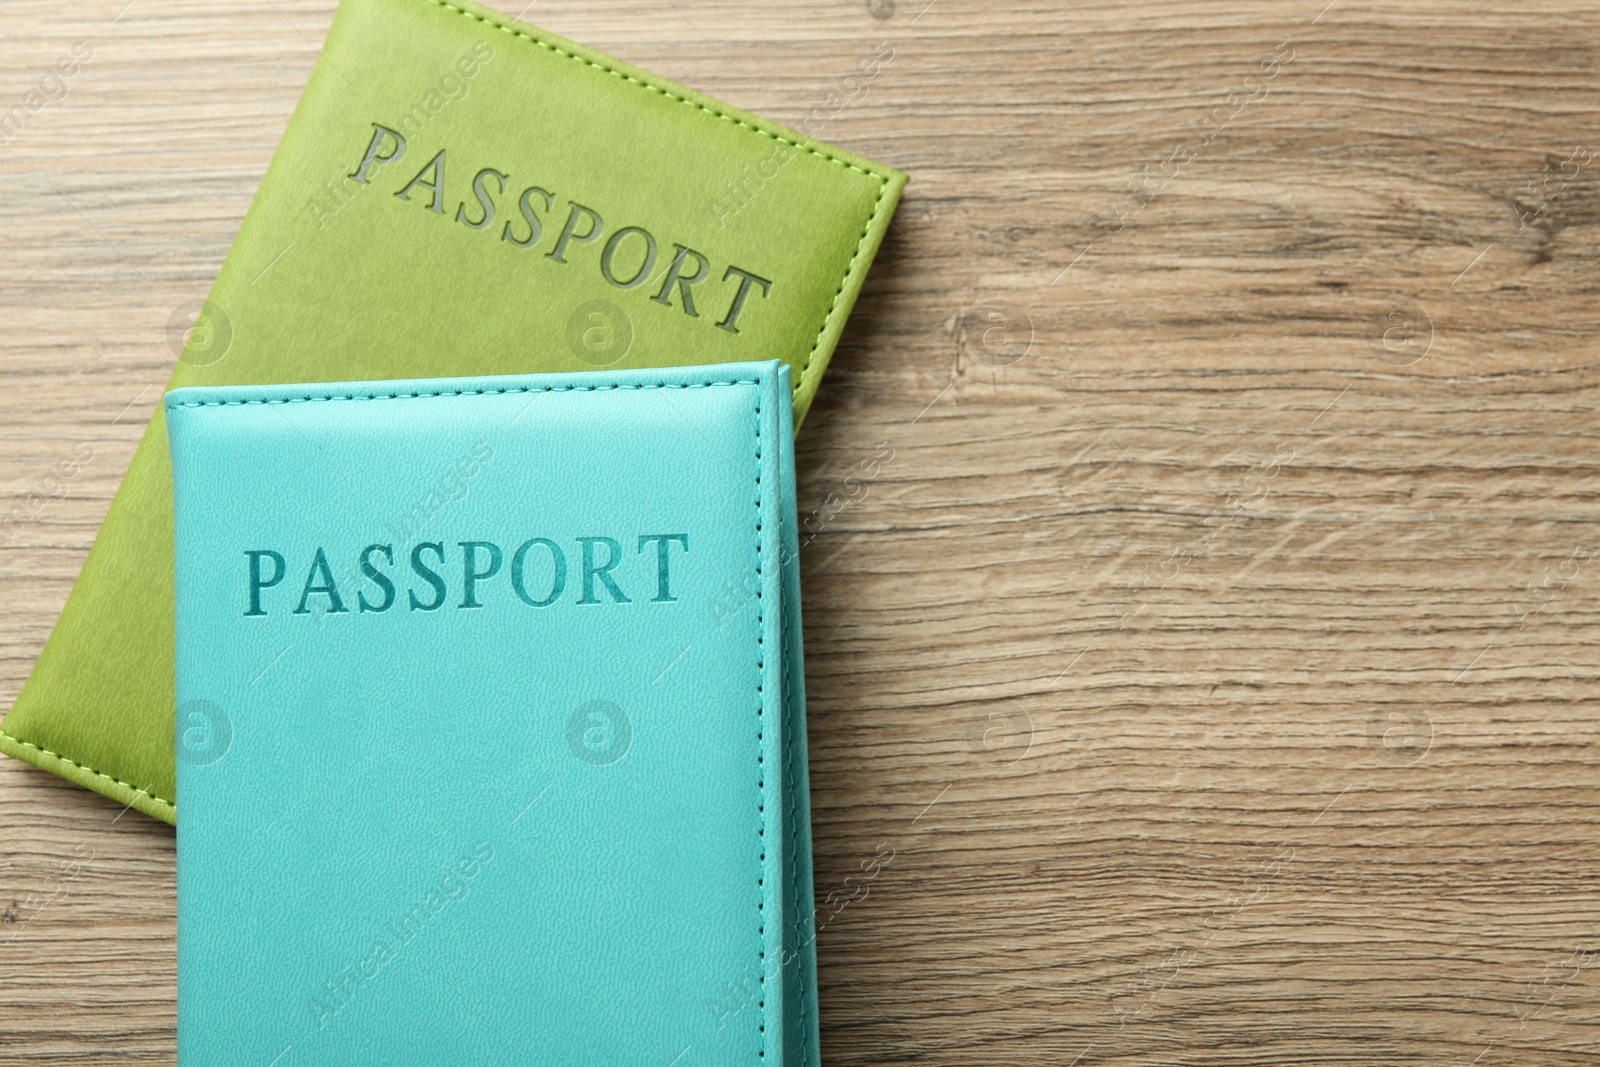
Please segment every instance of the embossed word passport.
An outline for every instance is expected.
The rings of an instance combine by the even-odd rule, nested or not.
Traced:
[[[178,1054],[182,1066],[475,1063],[814,1065],[819,1061],[789,368],[775,362],[647,371],[174,390],[165,398],[175,480],[178,734]],[[403,528],[414,502],[459,462],[476,471],[463,492],[417,528]],[[728,585],[750,592],[735,610],[725,603]]]
[[[792,369],[796,419],[804,415],[899,199],[904,176],[463,0],[342,0],[321,57],[172,378],[173,387],[650,367],[779,358]],[[169,821],[174,821],[170,483],[165,427],[157,411],[52,637],[0,731],[0,749]],[[431,513],[461,475],[441,471],[418,513]]]

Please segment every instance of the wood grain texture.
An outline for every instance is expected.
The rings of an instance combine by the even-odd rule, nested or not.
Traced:
[[[1600,1057],[1600,820],[1597,244],[1600,240],[1600,5],[1536,0],[1026,2],[826,0],[813,4],[540,0],[526,18],[779,121],[812,121],[820,137],[910,172],[914,180],[800,440],[801,505],[814,533],[803,554],[825,1060],[831,1064],[1594,1064]],[[26,516],[0,554],[0,702],[10,704],[55,620],[175,357],[167,336],[173,308],[205,295],[302,87],[333,9],[323,0],[238,5],[213,0],[7,0],[0,43],[0,110],[20,100],[77,40],[95,49],[81,72],[0,149],[0,513]],[[173,833],[166,827],[9,759],[0,767],[0,1064],[173,1062]],[[867,84],[847,79],[882,44],[894,58]],[[85,448],[93,457],[64,481],[50,471]],[[893,855],[864,883],[862,862]]]

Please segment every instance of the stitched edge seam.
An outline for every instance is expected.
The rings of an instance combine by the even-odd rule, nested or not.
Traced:
[[[803,938],[797,919],[801,912],[796,805],[796,785],[793,767],[794,728],[793,721],[793,701],[790,679],[790,651],[793,639],[788,618],[783,618],[783,651],[781,663],[784,728],[785,788],[788,803],[791,841],[791,855],[789,881],[795,916],[786,925]],[[806,984],[804,977],[804,947],[798,943],[795,958],[795,979],[798,992],[800,1067],[807,1065]],[[780,552],[787,548],[786,539],[780,535]],[[783,578],[780,560],[780,583]],[[780,531],[783,525],[783,515],[780,519]]]
[[[232,400],[194,401],[170,401],[165,405],[168,411],[183,408],[268,405],[331,401],[395,400],[516,394],[544,392],[588,392],[628,390],[687,389],[740,385],[759,385],[756,379],[731,379],[686,383],[652,383],[585,386],[529,386],[474,390],[470,389],[426,391],[410,393],[349,393]]]
[[[97,777],[132,790],[138,795],[147,796],[175,812],[177,808],[173,802],[154,793],[149,790],[105,773],[71,758],[0,730],[0,736],[12,742],[34,750],[55,759],[90,773]]]
[[[797,396],[806,382],[810,366],[832,319],[840,297],[853,274],[863,246],[878,215],[889,181],[881,175],[806,145],[795,142],[656,85],[571,52],[517,29],[442,0],[426,0],[431,4],[500,30],[549,51],[611,75],[646,90],[691,107],[749,131],[809,153],[832,163],[875,179],[879,184],[879,190],[853,253],[814,342],[803,363],[792,393]]]
[[[887,181],[880,180],[879,192],[844,274],[830,304],[822,325],[802,366],[798,380],[793,391],[796,396],[806,381],[812,362],[825,334],[828,330],[840,298],[854,273],[864,244],[879,213],[888,185]]]
[[[764,610],[762,587],[763,528],[761,467],[762,457],[761,390],[757,387],[755,401],[755,503],[756,509],[755,540],[757,591],[756,667],[758,840],[759,844],[758,869],[758,885],[761,889],[758,899],[758,969],[761,991],[758,1000],[758,1059],[765,1060],[765,997],[767,948],[765,906],[767,892],[764,886],[766,850],[764,739],[765,722],[764,671]]]

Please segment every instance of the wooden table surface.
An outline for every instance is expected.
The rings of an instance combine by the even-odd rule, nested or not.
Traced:
[[[1600,4],[1504,0],[1147,0],[820,0],[812,5],[721,0],[533,0],[525,18],[754,111],[785,121],[912,174],[912,183],[799,442],[801,508],[818,532],[803,554],[825,1060],[831,1064],[1593,1064],[1600,1060],[1600,704],[1600,451],[1596,257],[1600,233]],[[0,16],[0,112],[20,102],[78,41],[93,55],[0,149],[0,516],[24,517],[0,552],[0,706],[9,706],[54,622],[174,361],[169,320],[207,292],[307,76],[332,13],[330,0],[6,0]],[[174,835],[170,828],[11,759],[0,766],[0,1064],[170,1064],[174,1057]],[[843,881],[873,855],[892,857],[868,883]],[[874,53],[892,55],[873,80],[849,77]],[[846,478],[876,455],[876,478]]]

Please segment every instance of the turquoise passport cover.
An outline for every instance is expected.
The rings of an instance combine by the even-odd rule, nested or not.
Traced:
[[[176,516],[178,840],[178,1048],[180,1065],[621,1064],[690,1067],[819,1063],[789,369],[772,362],[640,371],[359,383],[178,389],[166,395]]]

